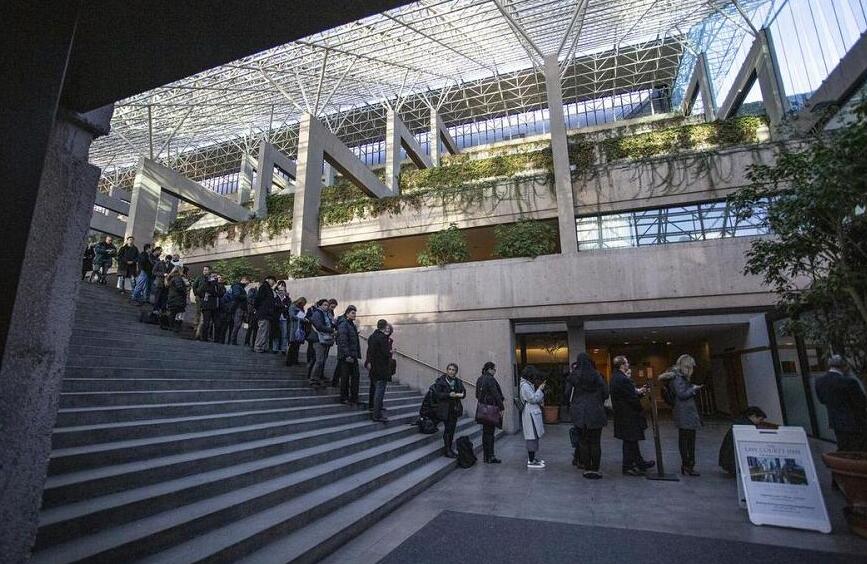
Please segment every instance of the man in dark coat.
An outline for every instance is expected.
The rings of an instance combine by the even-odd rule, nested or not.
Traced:
[[[110,236],[106,236],[103,241],[99,242],[94,248],[94,272],[97,276],[98,283],[104,285],[106,282],[106,277],[108,270],[111,266],[112,261],[117,253],[117,249],[113,243],[113,238]]]
[[[199,327],[196,333],[196,340],[210,341],[211,331],[219,314],[220,302],[225,292],[225,287],[219,280],[217,274],[212,273],[199,285],[196,295],[201,308],[202,314]],[[218,337],[215,333],[214,340]]]
[[[129,285],[132,290],[137,273],[136,264],[140,252],[134,243],[134,237],[131,236],[126,238],[126,243],[117,251],[118,271],[118,290],[122,293],[126,293],[126,279],[129,278]]]
[[[276,315],[276,306],[273,288],[276,284],[276,278],[273,276],[268,276],[262,282],[257,290],[253,305],[256,311],[257,325],[258,325],[254,347],[254,351],[261,353],[266,352],[265,348],[268,346],[270,333],[270,326]]]
[[[655,461],[645,461],[641,454],[638,442],[645,439],[644,431],[647,427],[640,399],[647,393],[647,387],[637,388],[632,380],[628,361],[625,356],[618,356],[613,360],[614,372],[611,380],[610,391],[614,414],[614,436],[624,442],[622,449],[623,455],[622,470],[625,475],[638,476],[643,475],[647,470],[655,465]]]
[[[372,416],[372,421],[383,422],[389,421],[382,414],[382,406],[388,380],[390,376],[390,354],[387,336],[384,331],[388,325],[387,319],[380,319],[377,323],[377,328],[368,339],[367,361],[369,365],[369,372],[374,391],[374,398]]]
[[[336,338],[337,354],[341,366],[340,383],[341,403],[347,403],[354,406],[358,402],[359,380],[359,362],[361,357],[359,336],[355,322],[357,312],[355,306],[350,305],[339,319]]]
[[[211,273],[210,265],[203,265],[202,274],[195,278],[192,283],[192,294],[198,297],[200,287],[209,277]],[[195,338],[200,339],[199,329],[201,326],[201,319],[202,315],[201,302],[197,299],[195,309],[195,314],[193,320],[193,324],[196,328]]]
[[[438,420],[445,421],[443,439],[444,443],[443,454],[449,458],[456,458],[457,456],[452,447],[456,427],[457,419],[463,414],[462,399],[466,397],[466,392],[462,382],[457,376],[458,366],[451,362],[447,367],[445,374],[440,375],[431,387],[436,402],[435,407]]]
[[[242,276],[239,281],[232,284],[229,292],[232,297],[231,322],[231,327],[229,337],[230,344],[234,345],[238,344],[237,340],[238,334],[243,324],[244,318],[247,311],[247,292],[246,288],[249,284],[249,280],[246,276]]]
[[[815,381],[816,394],[820,402],[826,406],[830,426],[834,431],[837,442],[838,451],[867,451],[867,398],[860,382],[848,372],[848,363],[841,355],[833,355],[829,360],[829,371]]]

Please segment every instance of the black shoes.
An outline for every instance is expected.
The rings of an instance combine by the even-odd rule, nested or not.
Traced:
[[[496,458],[497,457],[492,457],[488,459],[485,459],[484,461],[485,463],[492,464],[498,464],[502,462],[501,460]]]
[[[639,467],[644,471],[648,470],[654,467],[655,463],[654,459],[649,461],[644,461],[641,463],[639,463]]]
[[[450,448],[445,448],[444,446],[443,451],[443,453],[445,457],[455,459],[453,458],[457,458],[457,454]]]
[[[372,418],[372,421],[382,423],[387,423],[389,420],[387,418],[380,416],[381,417],[376,417]]]
[[[646,475],[646,472],[644,470],[637,467],[622,470],[623,475],[637,477],[641,477]]]
[[[597,480],[602,478],[602,474],[598,472],[594,471],[585,471],[582,476],[586,479],[588,479]]]
[[[685,466],[681,466],[681,474],[689,476],[696,477],[700,476],[700,473],[694,470],[693,468]]]

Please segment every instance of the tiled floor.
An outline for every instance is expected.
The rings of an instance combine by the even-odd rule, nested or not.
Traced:
[[[663,482],[622,476],[620,472],[620,442],[613,439],[611,425],[603,433],[603,480],[585,480],[571,464],[571,449],[568,442],[568,424],[547,427],[548,432],[542,440],[540,456],[546,460],[547,468],[543,470],[527,470],[523,439],[520,435],[506,436],[497,443],[497,454],[504,462],[498,465],[479,464],[468,470],[457,469],[342,548],[324,562],[332,564],[376,562],[445,509],[468,512],[621,528],[659,531],[863,555],[867,554],[867,541],[850,534],[842,517],[843,497],[830,489],[830,477],[821,460],[820,451],[834,449],[830,443],[813,442],[813,452],[834,532],[828,535],[798,530],[751,525],[745,511],[738,506],[735,481],[725,477],[716,465],[719,445],[727,427],[723,424],[709,424],[699,433],[697,447],[698,469],[703,476],[695,478],[684,477],[678,482]],[[666,424],[662,430],[663,456],[671,469],[679,468],[676,429]],[[641,443],[645,458],[653,458],[653,441]]]

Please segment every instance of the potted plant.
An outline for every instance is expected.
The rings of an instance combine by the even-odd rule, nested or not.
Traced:
[[[547,424],[555,424],[559,422],[560,418],[560,406],[562,402],[563,391],[562,388],[562,379],[560,375],[555,372],[551,372],[546,380],[545,395],[545,399],[543,408],[543,421]]]
[[[822,454],[823,461],[831,471],[835,482],[846,497],[847,505],[844,509],[844,515],[852,532],[867,539],[867,452],[831,452]]]

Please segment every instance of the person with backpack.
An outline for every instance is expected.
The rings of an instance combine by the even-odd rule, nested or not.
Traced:
[[[498,382],[495,377],[496,367],[494,363],[489,361],[484,364],[481,375],[476,381],[476,397],[479,405],[492,406],[499,412],[500,422],[499,426],[502,427],[502,414],[505,408],[504,403],[504,397]],[[500,459],[496,458],[494,454],[494,436],[497,425],[487,422],[480,422],[482,430],[483,459],[485,463],[494,464],[502,463]]]
[[[329,306],[328,300],[321,300],[319,305],[313,313],[311,320],[312,324],[316,331],[317,339],[314,343],[315,359],[310,378],[310,384],[315,388],[323,388],[328,386],[330,382],[324,375],[325,366],[329,351],[335,340],[336,327],[334,327],[333,320]]]
[[[457,376],[460,367],[455,363],[448,363],[446,373],[439,376],[432,386],[433,394],[436,404],[437,419],[445,423],[443,438],[443,455],[449,458],[457,458],[457,454],[453,448],[454,435],[458,418],[463,414],[462,400],[466,395],[466,391],[461,380]]]
[[[318,340],[318,334],[314,326],[312,321],[314,313],[321,307],[323,303],[327,304],[327,299],[318,299],[312,306],[308,308],[305,314],[306,323],[307,328],[306,339],[307,344],[306,353],[307,377],[308,381],[312,381],[312,374],[315,363],[316,356],[315,349],[315,345]]]
[[[599,479],[603,476],[599,471],[601,459],[601,429],[607,425],[607,415],[603,404],[609,395],[608,387],[604,379],[594,367],[589,355],[583,352],[578,354],[567,379],[566,397],[570,399],[570,411],[573,427],[579,438],[576,457],[583,465],[583,477],[589,479]]]
[[[648,390],[646,386],[636,387],[632,379],[628,359],[622,355],[618,355],[613,360],[614,372],[611,379],[610,392],[614,414],[614,437],[622,441],[622,471],[624,475],[633,476],[644,476],[647,470],[655,466],[655,461],[644,461],[640,450],[639,442],[645,439],[644,431],[647,427],[647,423],[643,413],[641,398],[647,394]]]
[[[522,370],[519,392],[522,427],[528,455],[527,467],[533,469],[545,469],[545,461],[535,456],[539,449],[539,441],[545,432],[541,407],[544,401],[544,392],[546,385],[545,376],[533,366],[529,365]]]
[[[166,306],[169,314],[164,320],[166,325],[162,324],[163,320],[161,317],[161,328],[168,329],[172,329],[176,332],[180,332],[187,301],[188,285],[181,267],[174,267],[166,279],[167,291],[167,302]]]
[[[680,455],[682,463],[681,470],[682,475],[695,476],[701,475],[694,468],[696,462],[695,457],[695,451],[696,431],[702,427],[702,423],[695,400],[696,395],[703,386],[692,384],[690,380],[695,370],[696,362],[692,356],[684,354],[677,359],[674,367],[658,377],[663,384],[663,400],[672,404],[673,419],[678,431],[678,440]]]
[[[309,322],[305,316],[305,309],[307,301],[305,297],[301,297],[291,304],[287,313],[289,341],[286,363],[287,366],[293,366],[298,364],[300,346],[306,340]]]
[[[249,284],[250,280],[247,276],[242,276],[239,281],[232,283],[227,294],[231,296],[231,301],[232,305],[228,322],[231,326],[229,333],[229,343],[232,345],[238,345],[238,334],[243,324],[247,309],[247,292],[246,288]]]

